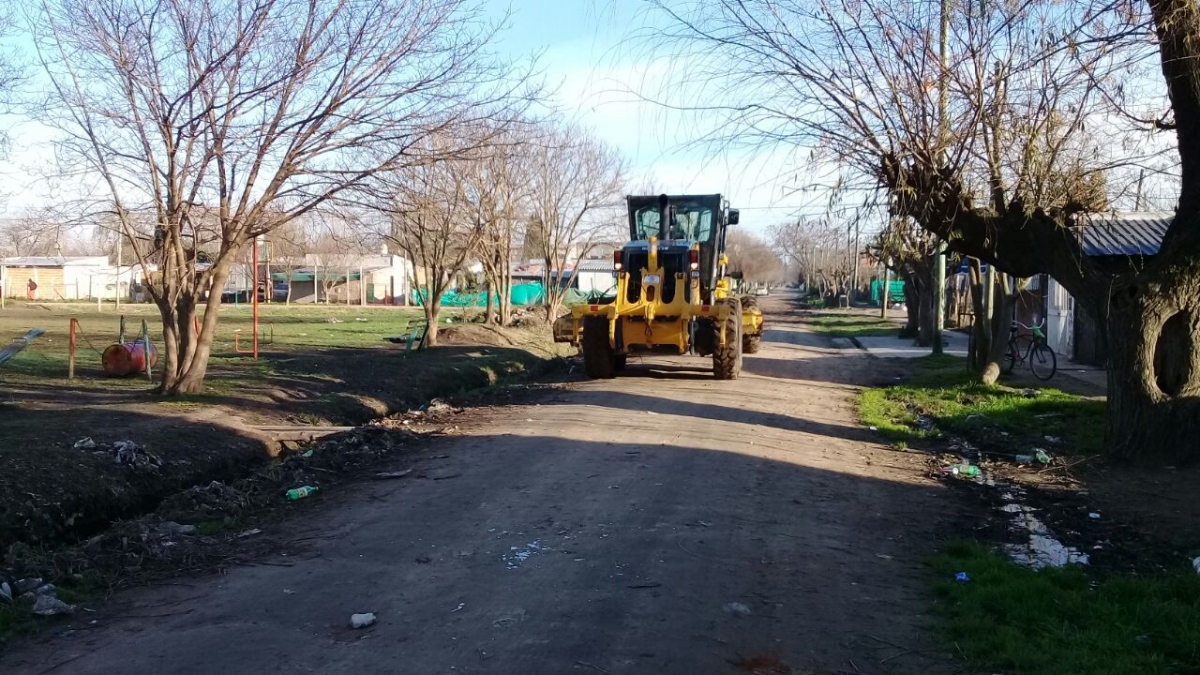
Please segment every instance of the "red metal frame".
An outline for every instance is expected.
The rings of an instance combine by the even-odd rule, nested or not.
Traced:
[[[247,351],[240,348],[239,341],[240,330],[234,330],[234,348],[236,353],[252,354],[255,361],[259,358],[259,295],[258,290],[259,278],[259,237],[254,237],[252,245],[252,334],[252,349]]]

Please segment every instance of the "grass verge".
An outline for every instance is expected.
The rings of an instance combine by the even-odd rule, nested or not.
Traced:
[[[897,323],[876,317],[860,315],[838,314],[823,314],[807,318],[808,325],[813,332],[831,337],[847,337],[897,336],[901,327]]]
[[[986,386],[975,382],[960,357],[932,356],[918,360],[918,375],[903,384],[863,390],[859,398],[859,412],[862,422],[875,428],[894,442],[907,444],[919,441],[941,430],[970,435],[1024,452],[1032,445],[1046,445],[1046,436],[1059,438],[1076,454],[1094,454],[1101,450],[1104,438],[1105,422],[1103,402],[1070,394],[1054,389],[1041,389],[1033,396],[1026,390],[1002,385]]]
[[[954,543],[931,563],[939,580],[935,585],[936,609],[943,620],[943,634],[978,672],[1008,671],[1029,675],[1195,675],[1200,672],[1200,577],[1193,572],[1147,577],[1113,577],[1095,582],[1079,567],[1037,570],[1023,569],[974,542]],[[967,572],[971,582],[955,582],[957,572]]]

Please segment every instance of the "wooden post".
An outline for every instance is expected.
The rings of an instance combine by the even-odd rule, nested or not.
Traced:
[[[75,376],[76,335],[78,322],[76,318],[70,318],[69,345],[69,356],[68,379],[73,380]]]
[[[145,371],[148,381],[152,381],[152,371],[150,353],[150,344],[148,332],[148,326],[147,322],[144,318],[142,321],[142,342],[144,361],[144,365]]]
[[[120,317],[120,323],[118,339],[118,343],[123,345],[126,341],[126,318],[123,314]]]

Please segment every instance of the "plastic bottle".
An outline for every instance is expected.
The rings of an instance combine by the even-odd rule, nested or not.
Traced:
[[[1050,464],[1051,460],[1050,456],[1042,449],[1038,449],[1035,456],[1038,462],[1045,464]]]
[[[978,466],[967,464],[954,464],[947,467],[949,472],[955,475],[965,477],[975,477],[981,474]]]
[[[303,487],[291,489],[287,491],[286,495],[289,500],[297,500],[305,498],[318,491],[318,488],[313,486],[303,486]]]

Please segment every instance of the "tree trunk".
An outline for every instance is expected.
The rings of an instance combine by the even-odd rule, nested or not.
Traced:
[[[907,313],[906,324],[898,336],[903,339],[918,339],[920,330],[919,323],[919,313],[912,309],[920,306],[920,291],[917,285],[910,281],[912,274],[907,272],[903,275],[905,280],[904,291],[906,305],[911,310]],[[881,301],[886,303],[886,296],[881,295]]]
[[[971,279],[970,287],[971,297],[976,319],[972,329],[972,346],[968,356],[970,369],[978,376],[980,383],[991,386],[999,380],[1008,343],[1008,334],[1015,297],[1007,292],[1006,275],[996,275],[997,282],[993,290],[992,317],[986,316],[984,307],[985,279],[978,259],[970,258],[969,262]]]
[[[428,327],[426,335],[426,347],[436,347],[438,343],[439,324],[441,307],[441,293],[437,293],[435,297],[430,297],[423,305],[424,312]],[[434,295],[431,291],[430,296]]]
[[[501,326],[508,326],[512,320],[512,288],[513,286],[511,272],[507,263],[501,268],[500,277],[501,281],[499,285],[498,295],[499,309],[499,318]]]
[[[1141,283],[1119,286],[1113,296],[1106,322],[1109,346],[1108,381],[1108,448],[1116,456],[1133,459],[1148,458],[1178,463],[1195,460],[1199,447],[1195,439],[1196,430],[1200,428],[1200,299],[1193,290],[1200,286],[1200,260],[1199,256],[1194,263],[1164,269],[1160,276],[1171,283]]]
[[[484,323],[489,326],[495,324],[496,312],[496,308],[493,296],[493,289],[495,288],[494,275],[489,275],[487,280],[484,285],[485,299],[485,314]]]

